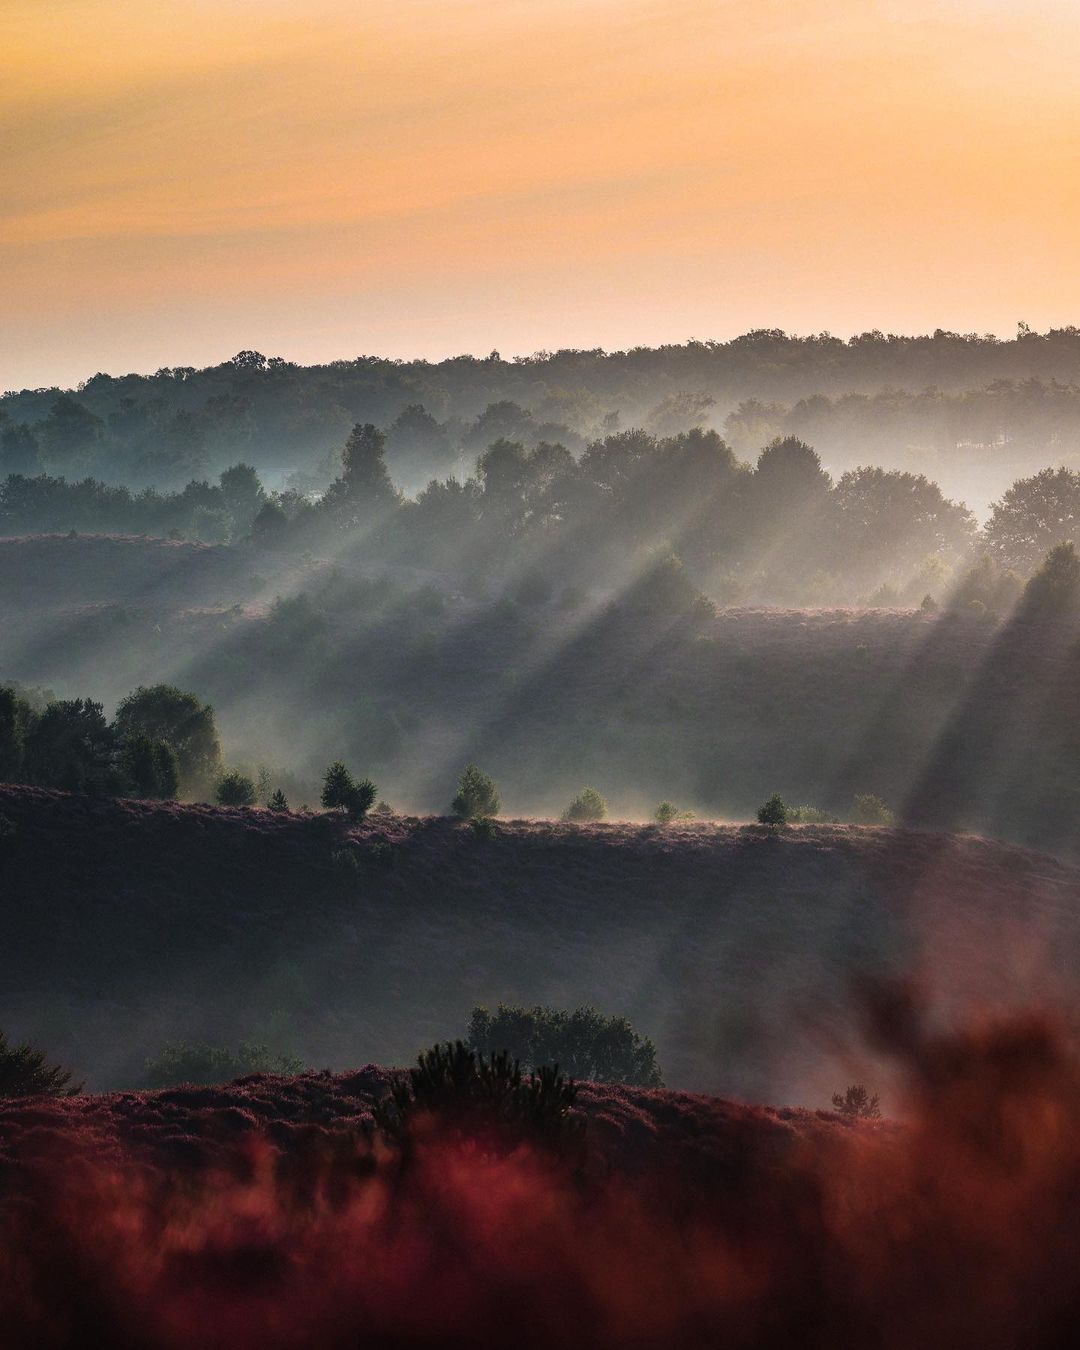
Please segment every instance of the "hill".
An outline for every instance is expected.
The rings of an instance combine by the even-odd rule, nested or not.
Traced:
[[[697,826],[671,829],[628,824],[576,827],[545,821],[501,821],[490,839],[451,819],[394,816],[351,827],[336,817],[83,798],[25,788],[0,787],[4,884],[0,897],[0,1024],[12,1035],[31,1035],[97,1085],[137,1086],[143,1060],[170,1039],[262,1040],[296,1051],[310,1064],[408,1063],[423,1045],[461,1033],[474,1003],[596,1004],[654,1037],[669,1085],[760,1100],[821,1103],[846,1082],[869,1077],[887,1091],[886,1071],[861,1040],[851,981],[887,973],[918,975],[942,1017],[1074,990],[1080,932],[1080,871],[1046,857],[978,838],[852,827]]]

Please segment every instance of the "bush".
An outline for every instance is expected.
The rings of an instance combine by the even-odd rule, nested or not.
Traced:
[[[832,1105],[838,1113],[852,1120],[863,1119],[879,1119],[881,1115],[878,1094],[870,1095],[866,1087],[860,1085],[850,1085],[843,1095],[837,1093],[832,1096]]]
[[[479,1006],[472,1010],[467,1035],[468,1047],[480,1054],[504,1052],[530,1069],[549,1062],[577,1079],[605,1082],[618,1082],[647,1087],[661,1087],[663,1082],[653,1042],[638,1035],[625,1017],[606,1016],[590,1006],[568,1011],[542,1007],[525,1008],[499,1005],[494,1014]]]
[[[608,803],[594,788],[586,787],[570,803],[562,817],[564,821],[580,823],[606,820],[608,812]]]
[[[259,1073],[292,1075],[302,1072],[305,1066],[301,1060],[288,1054],[272,1054],[266,1046],[241,1042],[235,1053],[226,1048],[202,1043],[166,1043],[158,1057],[147,1059],[145,1067],[146,1087],[163,1088],[185,1084],[209,1086],[228,1082],[238,1077]]]
[[[775,793],[758,808],[757,819],[759,823],[771,826],[785,826],[788,821],[787,809],[780,794]]]
[[[48,1064],[44,1053],[27,1044],[9,1045],[4,1033],[0,1030],[0,1099],[41,1095],[45,1096],[62,1097],[77,1095],[82,1089],[81,1084],[71,1084],[72,1072],[61,1067]]]
[[[443,1131],[473,1135],[481,1133],[511,1148],[523,1139],[557,1148],[580,1138],[583,1124],[571,1115],[577,1089],[552,1067],[544,1066],[525,1080],[519,1065],[504,1054],[480,1055],[460,1041],[438,1045],[419,1055],[417,1067],[410,1069],[407,1081],[396,1084],[387,1098],[373,1109],[375,1125],[389,1141],[406,1150],[412,1143],[417,1122],[434,1120]]]
[[[790,824],[815,824],[838,823],[836,817],[816,807],[809,805],[798,806],[786,808],[786,821]]]
[[[215,798],[219,805],[237,807],[250,807],[256,803],[256,789],[253,781],[238,770],[229,771],[219,779],[215,789]]]
[[[337,761],[330,765],[325,775],[321,797],[322,805],[329,810],[341,810],[354,819],[362,819],[374,804],[378,795],[376,786],[370,779],[354,780],[343,762]]]
[[[851,823],[863,825],[892,825],[895,820],[894,813],[880,798],[871,794],[855,794],[850,814]]]
[[[279,787],[272,794],[269,798],[267,804],[269,810],[281,812],[286,812],[289,810],[287,798]]]
[[[501,805],[494,782],[475,765],[470,763],[466,766],[459,779],[458,790],[451,805],[451,812],[455,815],[470,819],[485,818],[498,815]]]
[[[654,820],[656,824],[666,827],[674,823],[690,823],[697,819],[693,811],[681,810],[669,801],[661,801],[654,812]]]

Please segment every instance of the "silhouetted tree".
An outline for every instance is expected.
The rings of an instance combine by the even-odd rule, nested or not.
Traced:
[[[994,503],[985,530],[986,545],[993,557],[1006,568],[1013,568],[1023,573],[1030,572],[1052,547],[1060,543],[1080,541],[1080,472],[1061,467],[1056,469],[1047,468],[1030,477],[1015,481],[999,502]]]
[[[140,732],[126,740],[121,755],[121,767],[126,783],[137,797],[152,799],[172,799],[177,795],[179,780],[177,757],[171,746],[165,741],[155,741]]]
[[[255,785],[251,778],[236,769],[224,774],[219,780],[215,789],[215,798],[220,805],[235,807],[251,807],[257,802]]]
[[[378,796],[376,785],[369,779],[355,780],[341,760],[330,765],[324,777],[321,799],[322,805],[329,810],[341,810],[354,819],[361,819],[371,808]]]
[[[196,696],[170,685],[162,684],[148,687],[141,686],[120,702],[113,725],[124,740],[141,733],[154,741],[163,741],[174,751],[176,758],[180,790],[189,795],[199,796],[208,794],[221,771],[221,751],[211,705],[201,703]]]
[[[458,790],[451,805],[451,812],[455,815],[466,818],[486,818],[498,815],[501,806],[497,791],[493,780],[475,765],[470,763],[464,769],[459,779]]]
[[[74,1096],[82,1091],[82,1084],[72,1084],[72,1071],[48,1063],[45,1054],[28,1044],[10,1045],[0,1030],[0,1099],[36,1096],[63,1097]]]
[[[41,786],[83,793],[115,793],[122,783],[117,764],[117,737],[105,718],[101,704],[82,699],[53,701],[36,720],[25,741],[24,770],[28,780]]]
[[[572,1011],[538,1006],[531,1008],[499,1005],[494,1013],[480,1006],[474,1008],[469,1021],[467,1044],[479,1054],[505,1052],[529,1069],[552,1063],[575,1079],[624,1083],[647,1087],[662,1087],[663,1080],[656,1059],[656,1048],[651,1040],[636,1033],[627,1018],[603,1015],[592,1007],[580,1007]]]

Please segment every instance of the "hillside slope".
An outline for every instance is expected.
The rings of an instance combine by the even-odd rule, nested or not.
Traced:
[[[206,1036],[220,1043],[253,1036],[294,1049],[315,1066],[408,1062],[425,1043],[462,1033],[471,1005],[506,1000],[570,1006],[584,1001],[626,1016],[655,1039],[669,1085],[754,1099],[820,1104],[845,1076],[874,1068],[855,1043],[850,980],[887,972],[919,975],[943,1012],[1073,990],[1080,951],[1080,871],[1043,856],[976,838],[848,827],[697,826],[675,829],[619,824],[585,827],[533,821],[503,822],[488,840],[457,821],[437,818],[375,818],[354,829],[333,817],[80,798],[26,788],[0,787],[0,814],[11,824],[1,848],[0,1026],[15,1034],[33,1034],[95,1083],[136,1086],[142,1061],[168,1039]]]

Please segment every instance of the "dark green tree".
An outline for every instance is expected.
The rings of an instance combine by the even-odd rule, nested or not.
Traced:
[[[164,741],[176,755],[180,791],[189,796],[208,796],[221,770],[221,753],[212,706],[200,703],[196,696],[171,685],[161,684],[149,687],[141,686],[123,700],[117,708],[114,726],[123,740],[140,733],[155,741]]]
[[[780,794],[775,793],[758,808],[757,817],[759,823],[772,826],[782,826],[787,824],[787,810],[784,802]]]
[[[361,819],[373,806],[378,797],[377,786],[369,779],[355,780],[345,765],[339,760],[330,765],[324,777],[321,799],[322,805],[329,810],[341,810],[354,819]]]
[[[121,770],[125,779],[125,786],[130,787],[136,797],[151,799],[172,799],[176,797],[179,779],[176,753],[167,742],[153,740],[140,732],[125,741],[121,755]]]
[[[118,791],[123,786],[117,763],[117,736],[105,719],[101,704],[82,699],[51,701],[36,720],[25,742],[24,769],[27,780],[40,786],[81,793],[108,794]]]
[[[48,1063],[45,1054],[28,1044],[10,1045],[0,1030],[0,1099],[33,1096],[67,1097],[76,1095],[82,1091],[82,1084],[72,1084],[72,1071]]]
[[[459,779],[458,790],[451,805],[451,812],[455,815],[466,818],[487,818],[498,815],[501,805],[494,781],[474,764],[470,763],[466,765]]]
[[[228,1048],[204,1043],[166,1043],[159,1055],[146,1061],[145,1070],[146,1087],[157,1089],[185,1085],[207,1086],[225,1083],[242,1076],[267,1073],[291,1076],[303,1072],[305,1066],[301,1060],[289,1054],[274,1054],[264,1045],[241,1042],[235,1052]]]
[[[647,1087],[662,1087],[662,1075],[656,1060],[656,1047],[649,1038],[640,1036],[625,1017],[606,1016],[592,1007],[580,1007],[571,1011],[538,1006],[531,1008],[501,1005],[493,1013],[480,1005],[472,1010],[466,1044],[480,1055],[503,1051],[529,1069],[552,1063],[575,1079],[625,1083]]]
[[[570,803],[563,815],[563,819],[568,822],[583,823],[601,821],[607,818],[608,804],[598,791],[590,787],[585,787]]]
[[[19,701],[11,687],[0,687],[0,782],[17,782],[21,780],[23,768],[23,735],[20,716]]]
[[[218,781],[215,791],[215,798],[220,805],[235,807],[249,807],[256,804],[256,788],[251,778],[235,769],[224,774]]]
[[[269,809],[275,811],[289,811],[288,802],[286,797],[282,790],[278,787],[270,797],[267,804]]]

